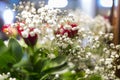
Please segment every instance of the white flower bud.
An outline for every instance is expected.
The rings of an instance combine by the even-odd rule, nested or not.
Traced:
[[[120,49],[120,45],[116,45],[116,49],[119,50]]]
[[[22,37],[27,38],[28,38],[28,32],[24,31],[21,32],[22,36]]]
[[[42,32],[40,30],[36,28],[35,30],[34,28],[34,33],[39,34]]]
[[[32,37],[36,35],[35,34],[32,30],[30,33],[31,38]]]
[[[73,28],[69,25],[64,25],[64,29],[65,29],[69,30]]]

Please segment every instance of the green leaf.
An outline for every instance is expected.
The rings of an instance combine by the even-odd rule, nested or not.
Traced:
[[[34,56],[38,56],[38,54],[40,54],[42,58],[46,58],[49,53],[50,53],[48,49],[44,48],[40,48],[38,49],[34,52]]]
[[[43,67],[41,71],[40,76],[41,79],[45,77],[46,75],[51,74],[59,73],[60,74],[65,72],[68,71],[68,67],[69,68],[67,64],[67,60],[65,56],[59,56],[53,59],[47,60]]]
[[[45,65],[43,69],[41,70],[43,71],[49,68],[51,68],[64,64],[66,61],[66,57],[64,56],[58,56],[58,57],[48,60],[47,60]]]
[[[86,79],[91,80],[103,80],[101,76],[102,75],[97,74],[93,74],[91,75]]]
[[[43,58],[37,57],[38,60],[37,61],[34,65],[34,71],[40,73],[42,69],[46,64],[47,60],[47,58]]]
[[[5,49],[1,52],[0,53],[0,69],[7,68],[13,67],[12,66],[15,62],[15,60],[13,56],[11,55],[10,54],[7,49]],[[5,50],[6,50],[6,51],[5,52]]]
[[[0,52],[1,54],[3,50],[4,52],[5,48],[6,50],[7,48],[4,43],[4,41],[0,39]]]
[[[40,77],[41,80],[45,78],[45,76],[53,73],[53,74],[57,72],[57,73],[61,73],[61,71],[66,72],[66,71],[68,67],[67,63],[65,63],[61,65],[55,67],[49,68],[41,72],[39,77]],[[66,70],[65,71],[65,69],[66,69]]]
[[[6,70],[7,72],[7,69],[11,67],[15,62],[15,60],[13,56],[12,56],[8,50],[8,47],[5,46],[4,41],[0,39],[0,70],[1,72],[4,67],[4,72]]]
[[[12,56],[14,56],[17,62],[19,62],[21,59],[23,55],[22,47],[20,45],[16,39],[12,38],[9,40],[8,47],[10,52]]]
[[[28,65],[29,63],[29,58],[27,54],[25,53],[22,58],[19,62],[13,65],[14,68],[20,67],[23,66],[21,67]]]
[[[63,74],[62,73],[61,79],[64,80],[74,80],[75,78],[75,74],[74,74],[69,71],[67,72]]]
[[[3,40],[1,38],[0,40],[0,46],[5,47],[6,47]]]
[[[80,71],[76,72],[76,78],[84,77],[85,75],[85,71],[83,70],[78,70]]]

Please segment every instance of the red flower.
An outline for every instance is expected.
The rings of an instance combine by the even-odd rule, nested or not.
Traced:
[[[25,42],[28,46],[34,46],[36,44],[38,37],[38,35],[36,34],[33,36],[32,36],[29,34],[28,38],[23,38]]]
[[[71,29],[64,29],[66,28],[62,25],[55,33],[56,34],[64,35],[66,32],[68,36],[69,37],[71,38],[77,35],[78,30],[74,29],[76,30],[72,29],[77,27],[77,24],[67,24],[71,26]]]
[[[11,28],[11,24],[6,24],[2,26],[2,33],[3,31],[6,35],[11,36],[16,36],[17,34],[17,32],[16,28],[12,27]]]
[[[38,37],[39,36],[35,33],[32,37],[30,34],[30,32],[34,31],[35,28],[27,28],[31,31],[28,32],[28,37],[27,38],[22,35],[22,32],[25,30],[19,25],[21,24],[18,24],[17,29],[18,32],[20,36],[24,39],[25,43],[29,46],[34,46],[36,44]]]
[[[23,29],[20,25],[19,23],[17,26],[17,30],[19,35],[22,36],[21,31],[22,33]]]

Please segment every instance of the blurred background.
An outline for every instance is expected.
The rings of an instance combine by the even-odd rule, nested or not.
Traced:
[[[13,22],[15,17],[15,13],[14,13],[11,11],[13,7],[14,2],[17,6],[18,5],[20,1],[30,1],[34,2],[37,6],[38,5],[37,3],[40,1],[45,1],[45,5],[46,4],[52,7],[64,9],[70,9],[74,11],[74,10],[78,9],[84,12],[89,15],[89,16],[94,17],[97,15],[101,15],[105,17],[105,18],[109,18],[111,11],[113,3],[113,1],[114,1],[115,6],[117,9],[118,1],[119,0],[0,0],[0,29],[3,25],[4,24],[8,24]],[[1,36],[2,35],[4,34],[0,34],[0,38]],[[7,7],[10,9],[5,8]]]

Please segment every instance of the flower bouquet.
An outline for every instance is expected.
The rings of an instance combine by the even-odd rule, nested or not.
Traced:
[[[109,24],[103,17],[99,16],[98,15],[95,19],[89,17],[81,12],[76,12],[80,14],[76,17],[75,13],[68,11],[68,12],[60,10],[61,9],[50,8],[49,6],[41,4],[39,8],[35,8],[35,7],[34,3],[29,2],[25,3],[24,2],[20,2],[19,6],[15,5],[14,4],[14,8],[18,14],[17,14],[15,23],[7,24],[3,25],[2,31],[6,33],[9,37],[8,41],[6,41],[0,40],[0,74],[0,80],[116,80],[120,78],[119,73],[120,73],[119,64],[120,64],[119,55],[120,45],[115,45],[112,43],[113,35],[112,33],[108,33],[106,28],[111,26]]]

